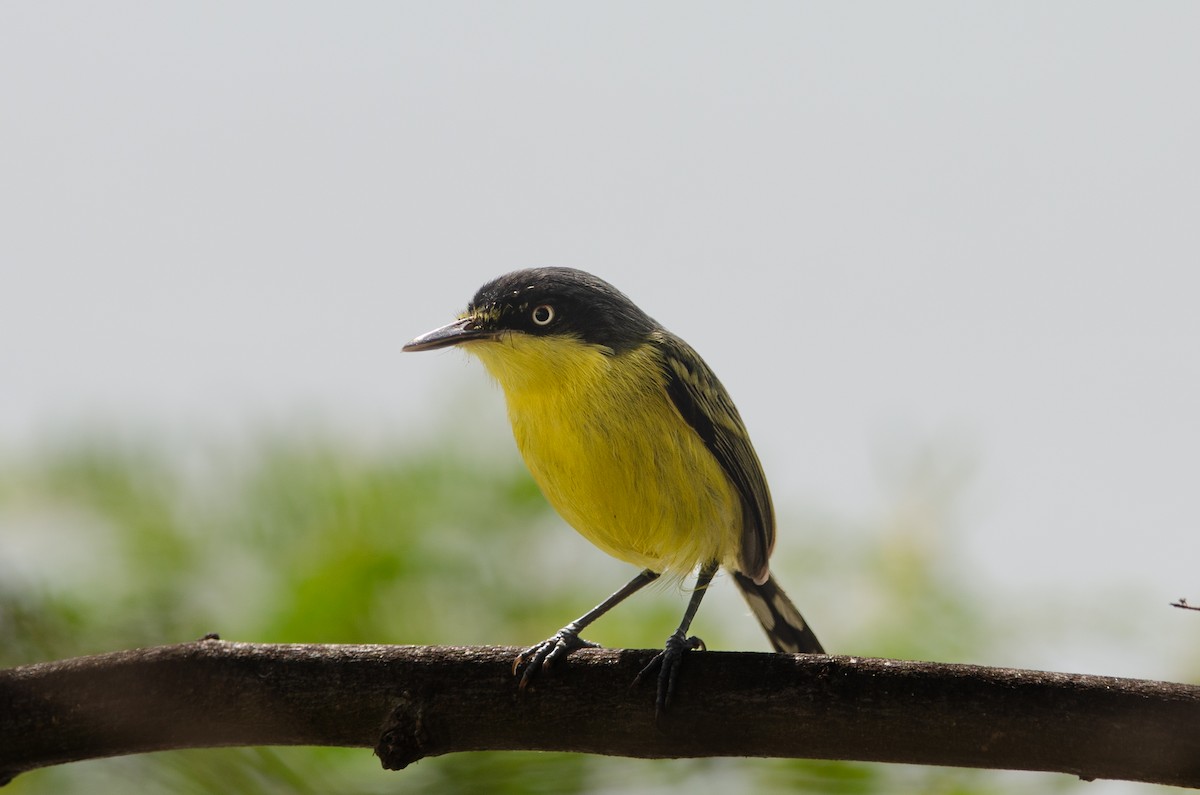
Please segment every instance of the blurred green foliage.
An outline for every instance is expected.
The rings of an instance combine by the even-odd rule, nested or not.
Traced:
[[[550,512],[527,474],[515,462],[438,449],[358,449],[342,441],[273,439],[243,449],[182,453],[149,442],[103,439],[51,446],[0,465],[0,663],[3,667],[104,651],[195,639],[211,631],[231,640],[432,644],[528,644],[547,636],[625,581],[632,571],[589,547]],[[84,792],[260,793],[673,792],[980,793],[1005,791],[1012,779],[976,771],[788,760],[635,760],[539,753],[475,753],[428,759],[401,773],[384,772],[367,749],[270,748],[173,752],[68,765],[19,776],[5,791],[13,795]],[[894,514],[871,528],[852,527],[826,516],[788,516],[773,567],[831,650],[877,656],[980,661],[995,627],[980,599],[948,563],[953,553],[947,535],[955,478],[933,471],[908,484]],[[607,645],[657,646],[675,625],[687,596],[678,586],[653,589],[604,619],[589,636]],[[727,582],[719,581],[694,627],[713,648],[766,649],[766,642]],[[1038,777],[1040,791],[1071,787],[1068,777]]]

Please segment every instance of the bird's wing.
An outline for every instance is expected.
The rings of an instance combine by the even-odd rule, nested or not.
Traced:
[[[773,508],[764,473],[736,407],[717,377],[696,352],[683,340],[667,332],[658,332],[651,340],[663,353],[661,360],[667,393],[682,416],[697,433],[734,485],[741,499],[743,510],[743,530],[741,538],[741,563],[743,573],[761,584],[769,575],[768,561],[774,542],[775,532]]]

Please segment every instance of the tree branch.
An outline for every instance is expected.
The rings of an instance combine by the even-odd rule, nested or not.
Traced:
[[[399,769],[424,757],[461,751],[534,749],[655,758],[714,756],[797,757],[1066,772],[1088,779],[1110,778],[1200,787],[1200,687],[1183,684],[959,665],[829,656],[709,652],[689,654],[671,713],[656,727],[652,691],[629,686],[654,651],[580,650],[533,691],[519,695],[510,669],[517,648],[247,644],[205,641],[85,657],[0,670],[0,783],[26,770],[77,760],[179,748],[254,745],[372,746],[387,768]]]

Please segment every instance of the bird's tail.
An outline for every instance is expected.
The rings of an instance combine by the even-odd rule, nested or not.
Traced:
[[[739,572],[732,572],[737,584],[755,616],[759,620],[775,649],[780,652],[824,654],[824,650],[817,638],[801,614],[784,592],[770,576],[763,584],[756,584],[753,579]]]

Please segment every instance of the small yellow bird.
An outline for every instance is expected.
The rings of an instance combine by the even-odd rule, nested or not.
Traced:
[[[458,346],[479,358],[504,391],[515,440],[532,475],[551,505],[583,536],[610,555],[645,569],[620,590],[548,639],[524,651],[513,664],[522,688],[577,648],[596,645],[579,637],[582,630],[617,604],[663,574],[681,577],[700,569],[682,621],[661,652],[637,678],[658,672],[657,711],[668,708],[685,651],[703,646],[687,633],[707,588],[719,567],[727,568],[778,652],[823,653],[821,645],[795,606],[772,578],[767,564],[776,537],[773,507],[763,470],[737,410],[714,373],[688,344],[665,329],[610,284],[588,273],[570,268],[535,268],[508,273],[482,286],[457,321],[422,335],[403,347],[408,352]]]

